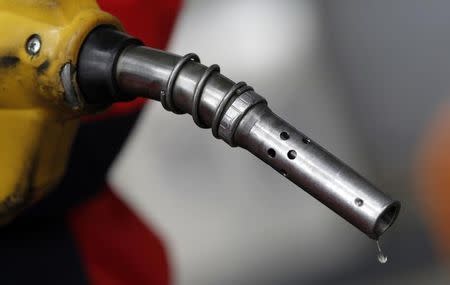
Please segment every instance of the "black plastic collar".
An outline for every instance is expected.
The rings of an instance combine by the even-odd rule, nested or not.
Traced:
[[[86,104],[99,105],[108,105],[120,101],[129,101],[135,98],[119,93],[115,77],[115,72],[117,61],[122,51],[129,46],[144,45],[141,41],[117,30],[114,26],[99,26],[92,31],[87,37],[80,50],[78,61],[77,75],[77,79],[79,87]]]

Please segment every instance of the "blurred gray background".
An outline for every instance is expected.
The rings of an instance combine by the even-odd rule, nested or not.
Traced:
[[[449,96],[450,56],[450,2],[440,1],[214,1],[187,0],[179,18],[169,50],[181,54],[196,52],[205,64],[220,63],[223,73],[237,81],[244,80],[267,98],[272,109],[381,187],[402,201],[403,207],[398,223],[380,241],[390,261],[384,265],[376,263],[376,244],[263,163],[242,150],[232,149],[224,143],[213,138],[209,130],[199,130],[189,116],[177,116],[163,110],[159,103],[148,103],[128,143],[111,170],[109,179],[123,197],[147,223],[155,228],[166,243],[176,284],[449,284],[447,265],[437,259],[434,246],[416,199],[411,170],[417,145],[428,122],[439,105]]]

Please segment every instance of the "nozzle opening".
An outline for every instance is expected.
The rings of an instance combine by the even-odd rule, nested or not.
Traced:
[[[398,201],[396,201],[387,207],[378,218],[375,224],[374,231],[374,238],[377,239],[394,223],[399,213],[401,205]]]

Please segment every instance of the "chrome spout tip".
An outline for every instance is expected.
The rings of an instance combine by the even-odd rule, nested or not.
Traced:
[[[399,214],[401,208],[401,204],[399,201],[395,201],[390,204],[386,206],[386,207],[379,216],[376,221],[373,229],[372,234],[369,234],[369,237],[373,239],[377,240],[393,225],[397,218]]]

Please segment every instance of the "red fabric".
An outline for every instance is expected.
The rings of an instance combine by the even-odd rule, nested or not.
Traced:
[[[128,33],[142,40],[146,45],[160,49],[165,49],[167,45],[177,14],[181,7],[181,0],[163,0],[159,1],[155,0],[99,0],[97,1],[101,8],[119,18]],[[105,112],[95,115],[85,117],[83,121],[101,120],[113,116],[118,116],[132,112],[138,111],[143,105],[146,100],[141,98],[130,102],[122,103],[116,103]]]
[[[72,210],[69,216],[69,224],[79,248],[91,284],[98,285],[109,284],[114,285],[147,284],[165,285],[170,284],[169,268],[166,254],[160,239],[143,224],[113,193],[110,189],[106,189],[96,197]]]

